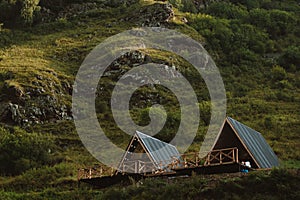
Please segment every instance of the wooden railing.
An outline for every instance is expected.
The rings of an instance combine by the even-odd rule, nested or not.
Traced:
[[[77,175],[78,180],[83,179],[88,179],[100,177],[107,175],[111,175],[112,176],[114,174],[115,170],[114,168],[109,168],[105,167],[105,168],[101,166],[94,166],[96,167],[82,168],[78,169],[78,177]]]
[[[120,171],[128,173],[141,173],[139,174],[153,172],[155,168],[156,168],[152,162],[146,162],[139,160],[135,160],[137,161],[131,161],[123,162],[119,169]]]
[[[207,153],[206,156],[202,157],[199,156],[199,152],[194,153],[182,154],[181,158],[175,157],[169,158],[171,159],[162,163],[170,163],[166,166],[161,163],[163,162],[154,164],[151,162],[145,162],[140,160],[130,161],[123,162],[119,167],[118,172],[124,173],[155,174],[160,174],[172,171],[172,170],[182,168],[192,168],[204,166],[212,166],[226,164],[235,163],[239,163],[238,152],[238,148],[228,148],[226,149],[214,150]],[[110,175],[114,175],[117,171],[113,168],[104,168],[101,166],[97,167],[93,167],[86,169],[78,169],[78,179],[89,179],[99,177],[110,174]]]
[[[237,163],[238,161],[238,149],[236,148],[228,148],[226,149],[214,150],[207,153],[206,156],[202,157],[199,156],[199,152],[190,153],[181,155],[182,160],[177,160],[177,165],[172,166],[173,170],[175,168],[190,168],[204,166],[218,165],[232,163]]]
[[[206,159],[204,165],[205,166],[218,165],[232,163],[237,163],[239,162],[238,155],[238,149],[236,148],[229,148],[227,149],[213,150],[207,154]]]
[[[205,159],[207,158],[203,157],[205,158],[201,158],[199,155],[199,152],[194,152],[196,153],[192,153],[184,154],[181,156],[183,160],[183,162],[181,166],[182,167],[186,168],[197,167],[201,166],[205,163]]]

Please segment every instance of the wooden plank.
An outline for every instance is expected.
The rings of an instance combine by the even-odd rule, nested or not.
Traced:
[[[226,122],[227,118],[226,118],[223,123],[216,138],[214,142],[210,151],[210,152],[213,151],[214,148],[217,142],[218,141],[224,127]]]
[[[135,139],[137,139],[136,133],[131,139],[129,143],[123,156],[119,164],[119,167],[117,168],[120,168],[126,157],[129,151],[129,150]]]
[[[225,149],[215,150],[208,153],[206,157],[200,159],[197,153],[183,154],[182,157],[184,158],[183,165],[177,157],[173,159],[167,167],[167,168],[171,170],[178,169],[182,168],[191,169],[199,167],[205,167],[221,165],[227,164],[238,163],[238,148],[227,148]],[[154,173],[159,174],[168,173],[163,167],[162,161],[159,163],[159,167],[154,166],[153,162],[145,162],[140,160],[131,161],[123,162],[120,167],[124,172],[145,174]],[[89,179],[97,177],[103,177],[103,169],[101,165],[100,167],[96,168],[95,167],[86,169],[78,169],[78,180],[85,179]],[[199,163],[204,160],[203,164]],[[113,175],[113,168],[111,168]]]

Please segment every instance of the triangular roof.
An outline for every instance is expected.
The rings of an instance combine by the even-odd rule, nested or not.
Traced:
[[[179,158],[180,156],[180,154],[175,146],[168,143],[162,141],[158,139],[145,134],[138,131],[136,131],[136,134],[140,139],[147,151],[151,156],[152,158],[158,165],[161,164],[164,166],[165,166],[171,163],[173,157]]]
[[[272,149],[268,144],[264,138],[260,133],[245,125],[229,117],[228,116],[225,120],[212,148],[212,150],[217,148],[218,149],[226,147],[229,147],[225,145],[236,145],[241,149],[241,153],[243,152],[248,154],[248,158],[250,158],[258,168],[270,168],[280,165],[277,157]],[[233,143],[231,144],[225,144],[227,143]],[[230,140],[226,138],[230,138]]]
[[[162,168],[162,169],[167,167],[172,161],[173,157],[174,158],[180,159],[180,154],[175,146],[168,143],[162,141],[156,138],[150,136],[138,131],[137,130],[135,134],[132,138],[120,163],[120,167],[124,161],[125,162],[127,155],[134,152],[135,148],[138,144],[141,145],[145,152],[148,156],[149,159],[153,164],[156,169]]]

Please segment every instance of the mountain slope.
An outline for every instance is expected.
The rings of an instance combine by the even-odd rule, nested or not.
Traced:
[[[6,191],[15,191],[29,194],[34,191],[39,191],[43,196],[51,186],[58,190],[49,189],[49,194],[68,191],[76,185],[76,168],[99,163],[86,151],[77,134],[72,120],[71,105],[72,86],[78,69],[89,52],[106,38],[134,27],[147,26],[161,26],[177,30],[202,43],[215,61],[222,75],[226,90],[227,100],[227,114],[246,124],[262,133],[281,160],[283,165],[299,168],[300,92],[299,51],[299,6],[296,1],[267,1],[250,5],[248,1],[232,1],[212,2],[208,5],[196,4],[197,14],[193,8],[174,3],[173,7],[161,1],[128,1],[124,4],[111,5],[102,1],[91,1],[84,3],[79,1],[57,10],[45,3],[41,12],[44,22],[37,20],[32,27],[5,27],[0,29],[0,130],[1,152],[9,152],[6,157],[0,154],[1,163],[5,163],[13,154],[18,155],[15,162],[1,171],[0,186],[6,195],[11,195]],[[196,92],[201,113],[201,119],[197,135],[190,151],[198,150],[208,127],[210,116],[210,97],[204,82],[184,59],[170,53],[149,49],[129,53],[125,64],[120,60],[121,65],[115,70],[120,75],[123,69],[131,69],[134,64],[142,64],[146,60],[165,65],[172,69],[172,64],[190,81]],[[166,124],[157,136],[166,141],[171,141],[180,121],[180,114],[177,101],[170,91],[157,87],[142,87],[133,97],[131,115],[134,121],[141,125],[147,125],[150,121],[148,107],[156,103],[164,103],[168,116]],[[95,103],[100,124],[104,127],[107,136],[117,144],[125,149],[130,137],[116,126],[110,109],[109,96],[115,81],[114,77],[108,77],[98,84],[103,84],[105,91],[99,92]],[[21,153],[31,141],[33,148],[40,149],[42,143],[34,143],[36,136],[49,143],[43,163],[35,163],[34,159]],[[135,58],[144,57],[142,62]],[[17,144],[13,149],[11,143]],[[11,134],[16,137],[6,137]],[[48,8],[51,12],[48,16]],[[21,140],[27,141],[17,143]]]

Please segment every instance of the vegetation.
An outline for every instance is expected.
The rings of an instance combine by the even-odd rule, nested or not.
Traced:
[[[44,118],[42,113],[38,120],[20,113],[21,120],[29,119],[33,123],[17,122],[10,119],[6,121],[0,115],[0,199],[123,199],[133,198],[148,199],[179,198],[196,199],[202,197],[212,199],[299,199],[299,184],[300,152],[299,148],[300,112],[300,55],[299,40],[300,6],[296,0],[281,1],[277,0],[249,0],[237,1],[233,0],[210,2],[204,5],[184,0],[169,0],[175,7],[175,18],[162,25],[182,32],[201,42],[213,58],[220,70],[226,87],[227,103],[227,114],[261,132],[281,160],[282,167],[268,172],[257,172],[241,177],[211,176],[195,176],[189,179],[181,178],[172,180],[158,179],[150,179],[139,182],[132,181],[129,185],[123,184],[102,190],[92,190],[86,186],[77,187],[76,176],[77,168],[97,164],[96,160],[86,151],[77,134],[72,121],[67,118]],[[70,89],[79,67],[87,54],[98,44],[108,37],[129,29],[143,25],[151,15],[142,15],[140,11],[154,12],[153,3],[165,4],[159,1],[122,1],[88,0],[65,1],[57,0],[0,0],[0,113],[4,113],[8,102],[23,107],[25,112],[38,113],[34,108],[40,108],[41,112],[50,113],[52,108],[58,113],[68,115],[71,105]],[[158,109],[152,111],[161,116],[167,115],[167,122],[157,137],[168,141],[172,139],[180,121],[177,98],[168,90],[161,88],[141,87],[131,99],[131,116],[136,123],[146,126],[149,122],[149,106],[159,102],[163,103],[166,113]],[[189,151],[198,150],[210,122],[210,97],[204,82],[183,59],[168,52],[147,49],[140,51],[157,63],[174,64],[178,69],[191,83],[197,94],[201,116],[198,133]],[[102,96],[98,96],[95,103],[98,118],[108,137],[121,147],[126,147],[130,138],[115,125],[108,100],[115,80],[106,78],[100,84],[106,86]],[[150,101],[141,101],[139,95],[150,96]]]
[[[30,134],[19,129],[15,130],[13,129],[11,133],[2,128],[0,134],[0,146],[1,154],[0,158],[1,164],[0,168],[2,175],[16,175],[21,173],[31,168],[35,168],[40,167],[43,165],[49,164],[50,156],[51,149],[53,145],[51,138],[43,139],[47,136],[32,133]]]
[[[0,7],[1,11],[0,18],[2,22],[2,19],[5,23],[7,23],[11,25],[18,23],[18,21],[24,24],[32,24],[34,17],[39,10],[40,8],[38,5],[40,1],[41,0],[4,0],[0,1]]]
[[[0,191],[0,199],[18,199],[76,199],[159,199],[220,199],[218,198],[228,199],[298,199],[300,195],[299,192],[299,185],[300,181],[296,171],[291,170],[287,171],[282,169],[276,169],[269,172],[257,172],[246,175],[216,175],[194,176],[187,178],[182,177],[175,179],[153,178],[137,181],[132,180],[131,183],[125,183],[101,190],[92,190],[84,184],[79,188],[69,182],[69,187],[72,186],[72,190],[68,191],[61,187],[66,187],[67,182],[57,185],[47,186],[48,188],[40,191],[23,193],[19,193]],[[44,173],[53,171],[42,171],[41,177],[46,178],[47,182],[52,181],[51,177],[44,177]],[[11,189],[17,186],[10,184]]]

